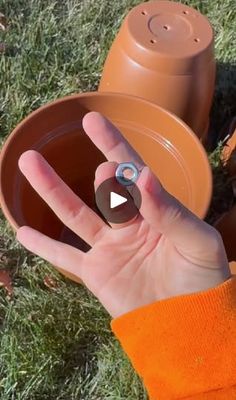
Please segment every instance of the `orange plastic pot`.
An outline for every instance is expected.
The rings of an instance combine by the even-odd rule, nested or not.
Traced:
[[[126,17],[117,36],[114,41],[106,59],[99,87],[100,91],[120,92],[139,96],[149,100],[176,114],[189,125],[199,138],[204,139],[208,130],[209,116],[214,89],[215,77],[214,40],[213,31],[208,19],[194,9],[179,3],[168,1],[151,1],[139,5],[132,9]]]
[[[104,161],[104,157],[87,136],[83,130],[81,122],[85,114],[90,111],[99,111],[113,121],[136,150],[140,153],[144,160],[160,178],[165,187],[175,196],[200,217],[204,217],[207,212],[212,192],[212,178],[210,166],[204,149],[189,127],[176,117],[158,106],[142,99],[124,95],[94,92],[75,95],[63,98],[46,105],[35,111],[20,123],[9,136],[2,149],[0,156],[0,199],[3,212],[14,229],[24,225],[28,225],[52,237],[85,249],[86,245],[67,229],[63,225],[45,203],[35,192],[28,183],[18,168],[18,159],[23,152],[29,149],[34,149],[41,153],[70,187],[91,207],[96,210],[93,185],[95,171],[98,165]]]

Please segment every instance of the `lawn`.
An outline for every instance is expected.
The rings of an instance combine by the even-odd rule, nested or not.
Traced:
[[[147,400],[143,386],[110,330],[110,318],[100,304],[85,288],[64,279],[42,260],[25,251],[15,240],[14,235],[1,213],[0,218],[0,269],[9,269],[13,277],[13,296],[9,297],[5,289],[0,289],[0,400]],[[77,92],[96,90],[103,65],[108,50],[125,14],[140,0],[0,0],[0,11],[6,15],[8,22],[8,30],[0,32],[0,42],[5,44],[5,51],[0,54],[0,145],[17,123],[32,110],[47,102],[62,96]],[[210,129],[213,144],[217,145],[217,138],[225,132],[228,121],[236,114],[236,23],[235,0],[189,0],[182,3],[193,6],[209,17],[215,29],[216,37],[216,57],[218,61],[217,82]],[[232,200],[231,192],[226,173],[219,164],[219,145],[210,156],[215,175],[215,188],[213,202],[207,219],[211,222],[227,208]]]

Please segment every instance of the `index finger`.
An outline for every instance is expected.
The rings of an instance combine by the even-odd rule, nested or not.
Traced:
[[[116,161],[117,163],[128,162],[133,162],[139,169],[144,167],[144,163],[142,159],[123,136],[119,130],[107,119],[98,112],[88,112],[83,119],[83,127],[86,133],[90,138],[99,150],[104,154],[108,161]]]

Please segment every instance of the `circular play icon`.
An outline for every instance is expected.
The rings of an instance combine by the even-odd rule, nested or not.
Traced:
[[[139,213],[139,209],[141,206],[141,194],[136,184],[132,182],[127,186],[120,184],[114,176],[104,181],[97,189],[95,194],[95,198],[97,206],[100,211],[107,221],[114,224],[116,223],[118,224],[125,223],[132,219]]]

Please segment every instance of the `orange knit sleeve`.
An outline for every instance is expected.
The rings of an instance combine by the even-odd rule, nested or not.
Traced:
[[[200,400],[226,400],[236,399],[236,277],[232,277],[221,285],[209,290],[190,295],[180,296],[157,302],[130,312],[115,319],[111,323],[111,327],[137,372],[143,380],[151,400],[175,400],[179,399]]]

